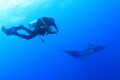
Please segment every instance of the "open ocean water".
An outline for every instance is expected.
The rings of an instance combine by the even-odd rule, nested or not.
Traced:
[[[58,34],[49,35],[44,37],[46,43],[42,43],[39,36],[36,37],[30,40],[26,40],[16,36],[7,36],[0,30],[0,80],[120,80],[120,0],[0,0],[0,28],[4,25],[7,29],[13,26],[17,26],[21,24],[25,25],[27,27],[28,23],[38,18],[45,17],[43,16],[49,17],[53,17],[59,29]],[[84,59],[77,59],[63,52],[63,50],[84,51],[82,50],[86,49],[89,43],[95,45],[102,45],[107,47],[103,50],[90,55]],[[24,32],[25,31],[19,31]]]

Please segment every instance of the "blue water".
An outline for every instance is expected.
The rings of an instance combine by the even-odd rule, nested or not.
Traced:
[[[52,17],[55,19],[56,23],[59,28],[59,33],[56,35],[50,35],[45,37],[45,43],[42,43],[39,37],[36,37],[30,40],[25,40],[15,36],[7,36],[0,31],[0,68],[0,80],[120,80],[120,43],[120,1],[116,0],[0,0],[0,26],[4,25],[7,28],[21,24],[26,25],[31,21],[44,16]],[[87,58],[82,60],[76,59],[66,53],[62,52],[63,49],[76,50],[83,50],[87,47],[88,43],[96,45],[104,45],[108,47],[102,51],[96,53],[87,57]]]

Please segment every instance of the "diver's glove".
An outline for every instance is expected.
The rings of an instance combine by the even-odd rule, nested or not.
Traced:
[[[59,30],[60,29],[57,29],[53,32],[56,34],[58,34]]]
[[[56,29],[56,33],[59,32],[59,29]]]

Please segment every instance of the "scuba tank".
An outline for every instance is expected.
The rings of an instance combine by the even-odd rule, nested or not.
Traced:
[[[28,27],[31,28],[35,27],[37,23],[37,20],[34,20],[28,23]]]

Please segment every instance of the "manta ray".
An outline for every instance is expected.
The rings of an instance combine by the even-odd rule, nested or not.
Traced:
[[[68,50],[63,50],[63,52],[64,52],[75,58],[78,58],[90,55],[97,52],[101,51],[105,48],[107,47],[103,46],[96,46],[89,44],[87,48],[86,49],[82,51]]]

